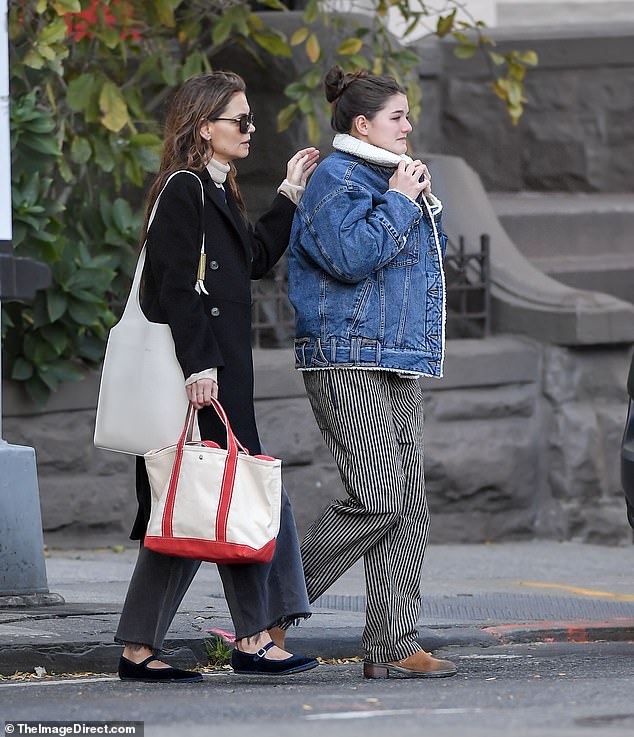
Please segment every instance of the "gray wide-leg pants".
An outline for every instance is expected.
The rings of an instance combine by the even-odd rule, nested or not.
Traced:
[[[237,639],[250,636],[276,625],[287,625],[294,620],[311,616],[304,579],[297,535],[291,504],[284,488],[282,495],[281,523],[274,556],[270,563],[223,565],[218,566]],[[183,598],[200,565],[200,561],[161,554],[141,547],[123,608],[115,640],[122,644],[131,643],[147,645],[156,653],[160,652],[167,632]]]

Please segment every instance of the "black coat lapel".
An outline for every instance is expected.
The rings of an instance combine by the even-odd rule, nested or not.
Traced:
[[[220,212],[227,222],[234,230],[239,239],[249,263],[252,257],[250,242],[246,225],[243,217],[238,208],[228,185],[226,185],[226,189],[224,195],[222,190],[217,187],[206,170],[204,170],[201,175],[206,195]]]

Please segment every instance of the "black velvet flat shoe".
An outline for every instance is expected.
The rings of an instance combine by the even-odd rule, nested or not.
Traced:
[[[315,668],[318,664],[317,660],[303,656],[293,655],[283,660],[270,660],[265,657],[268,650],[275,646],[275,642],[270,642],[254,654],[246,653],[234,648],[231,657],[231,664],[235,673],[242,674],[270,676],[288,675],[305,671]]]
[[[158,659],[153,655],[137,664],[121,655],[118,671],[119,678],[124,681],[132,681],[153,683],[156,682],[196,682],[204,680],[202,674],[196,672],[183,670],[171,667],[163,668],[149,668],[148,665],[151,661]]]

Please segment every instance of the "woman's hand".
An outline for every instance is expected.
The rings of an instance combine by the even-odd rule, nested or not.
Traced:
[[[421,192],[425,195],[431,194],[431,177],[427,167],[421,160],[416,160],[408,164],[404,162],[400,162],[396,170],[389,181],[389,189],[398,191],[416,201]]]
[[[289,183],[296,186],[305,186],[308,178],[317,166],[319,155],[319,151],[313,147],[309,147],[299,151],[288,161],[286,178]]]
[[[200,379],[186,386],[187,397],[196,410],[199,410],[206,406],[212,405],[212,398],[218,399],[218,386],[217,382],[210,379]]]

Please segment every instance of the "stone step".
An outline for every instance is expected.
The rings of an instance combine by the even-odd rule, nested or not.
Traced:
[[[566,26],[593,23],[614,23],[634,21],[634,3],[630,0],[608,0],[604,2],[592,0],[499,0],[496,5],[497,26]]]
[[[530,193],[498,193],[491,194],[491,200],[503,226],[524,256],[543,272],[572,287],[600,291],[634,303],[634,195],[625,193],[612,194]]]

